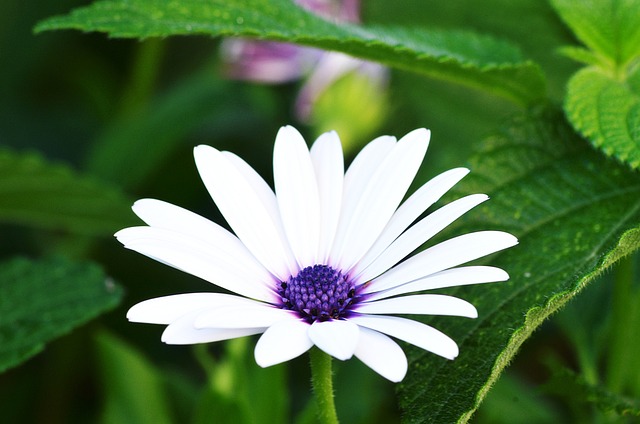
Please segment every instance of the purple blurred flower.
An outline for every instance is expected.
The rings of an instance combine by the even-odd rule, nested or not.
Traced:
[[[283,83],[296,80],[308,73],[321,55],[321,51],[315,49],[305,48],[290,44],[275,42],[258,41],[245,39],[226,39],[221,46],[224,59],[228,66],[226,70],[228,76],[235,79],[249,80],[264,83]]]
[[[353,58],[344,54],[284,43],[235,38],[225,39],[222,45],[222,53],[227,66],[226,73],[231,78],[274,84],[290,82],[308,76],[308,80],[304,85],[296,102],[296,111],[299,118],[305,120],[309,117],[313,104],[320,94],[335,81],[349,72],[359,72],[370,78],[376,86],[385,86],[387,79],[387,71],[383,66]],[[359,0],[295,0],[295,3],[319,16],[331,21],[357,23],[360,15]]]

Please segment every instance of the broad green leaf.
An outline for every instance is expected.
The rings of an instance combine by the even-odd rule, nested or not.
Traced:
[[[116,189],[110,186],[77,174],[69,168],[63,165],[49,163],[37,154],[11,152],[5,149],[0,151],[0,221],[15,223],[82,234],[99,235],[111,235],[115,231],[135,222],[130,209],[132,202]]]
[[[604,67],[612,69],[623,67],[640,54],[640,0],[552,0],[552,4],[562,18],[582,42],[599,56]]]
[[[533,0],[516,0],[451,1],[439,0],[426,2],[422,0],[404,0],[399,8],[387,0],[371,0],[361,3],[366,22],[394,25],[447,28],[473,27],[474,31],[491,34],[497,37],[509,40],[519,46],[528,58],[539,64],[545,74],[549,88],[548,93],[553,99],[564,97],[566,82],[570,75],[575,72],[575,65],[569,61],[558,60],[557,47],[576,42],[547,1]],[[447,98],[447,102],[440,101],[441,105],[448,103],[451,99]]]
[[[143,37],[200,34],[219,36],[242,36],[290,42],[341,52],[365,59],[486,90],[521,103],[529,103],[545,96],[544,79],[538,66],[524,60],[518,50],[508,43],[469,32],[449,31],[438,31],[431,29],[369,26],[365,27],[348,24],[337,24],[318,17],[296,6],[289,0],[190,0],[178,2],[155,0],[103,0],[75,10],[68,15],[50,18],[37,25],[36,31],[59,29],[73,29],[105,32],[114,37]]]
[[[163,382],[162,371],[156,368],[140,353],[123,341],[106,332],[102,332],[97,335],[96,340],[102,375],[105,402],[102,417],[102,423],[168,424],[173,422],[168,407],[169,403]]]
[[[475,320],[436,318],[428,321],[454,338],[460,347],[460,356],[451,362],[418,349],[410,349],[410,371],[399,388],[400,403],[405,412],[406,423],[467,422],[493,384],[523,343],[544,320],[561,307],[602,271],[640,246],[640,175],[613,161],[606,160],[575,135],[556,111],[544,111],[514,120],[508,128],[486,141],[482,150],[471,162],[472,173],[459,188],[459,195],[477,192],[488,193],[492,199],[469,216],[476,220],[459,228],[460,232],[482,229],[502,229],[514,234],[520,239],[520,245],[492,257],[488,262],[508,271],[511,277],[508,282],[459,288],[447,291],[474,303],[480,316]]]
[[[597,147],[603,150],[607,155],[614,156],[636,168],[640,167],[640,85],[634,83],[634,79],[640,80],[639,70],[626,81],[620,81],[602,72],[598,67],[588,67],[578,72],[569,82],[564,108],[567,116],[573,126],[592,142]]]
[[[46,343],[65,334],[118,304],[121,297],[121,290],[110,281],[98,267],[92,264],[77,264],[62,260],[52,260],[32,261],[25,259],[15,259],[0,265],[0,372],[15,366],[41,351]]]

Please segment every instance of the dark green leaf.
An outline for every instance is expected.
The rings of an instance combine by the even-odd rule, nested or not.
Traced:
[[[555,363],[551,363],[552,378],[545,385],[546,391],[578,404],[578,407],[583,407],[587,403],[594,403],[601,411],[615,411],[618,415],[635,416],[640,416],[640,399],[629,398],[610,391],[606,388],[600,385],[588,383],[584,377],[567,368]]]
[[[208,383],[199,402],[194,421],[197,424],[205,424],[211,422],[213,416],[217,417],[214,422],[222,424],[248,423],[259,424],[282,423],[289,422],[288,416],[289,398],[287,394],[286,365],[280,365],[263,369],[256,365],[250,339],[243,338],[230,340],[225,343],[225,355],[216,362],[207,349],[207,345],[197,345],[196,353],[208,376]]]
[[[640,78],[640,71],[628,81],[621,81],[595,67],[588,67],[578,72],[569,82],[565,106],[565,111],[573,126],[592,142],[597,147],[601,148],[607,155],[614,156],[636,168],[640,168],[640,87],[633,85],[633,78]]]
[[[476,304],[480,317],[474,321],[439,317],[430,321],[458,342],[461,354],[452,362],[418,349],[410,349],[410,371],[399,391],[407,423],[466,422],[523,343],[542,322],[574,296],[599,273],[640,246],[640,176],[615,162],[606,160],[575,135],[557,112],[543,111],[516,120],[502,132],[486,141],[483,149],[471,162],[472,174],[460,188],[461,193],[486,192],[493,198],[484,207],[471,214],[475,221],[459,229],[462,233],[474,229],[502,229],[519,236],[519,245],[492,258],[489,262],[508,271],[511,277],[508,282],[458,288],[450,292]]]
[[[191,132],[205,122],[210,126],[217,123],[236,124],[236,120],[229,118],[234,113],[243,114],[243,119],[247,121],[251,110],[237,90],[237,86],[212,78],[211,70],[207,68],[207,72],[197,74],[155,99],[149,107],[140,112],[115,121],[99,138],[89,157],[87,166],[91,173],[125,187],[134,187],[147,177],[174,152],[177,145]],[[240,100],[232,102],[224,102],[220,100],[233,97]]]
[[[517,49],[505,42],[468,32],[442,31],[420,28],[363,27],[349,24],[337,24],[318,17],[294,5],[288,0],[191,0],[179,2],[169,2],[157,0],[103,0],[73,11],[69,15],[51,18],[39,24],[35,31],[58,29],[74,29],[105,32],[114,37],[143,37],[197,34],[217,36],[242,36],[297,43],[329,50],[333,50],[415,72],[484,89],[519,102],[527,103],[545,96],[544,79],[538,66],[523,59]]]
[[[101,365],[105,402],[102,419],[103,423],[167,424],[172,422],[168,407],[169,403],[164,389],[162,372],[154,367],[143,355],[119,339],[103,331],[96,338],[99,358]]]
[[[10,222],[45,228],[68,231],[81,234],[102,235],[110,235],[120,228],[130,225],[135,221],[130,210],[131,201],[113,187],[76,174],[69,168],[63,165],[47,163],[44,159],[35,154],[22,154],[0,149],[0,221]]]
[[[511,375],[507,372],[501,376],[489,394],[478,412],[479,422],[495,424],[524,424],[557,423],[562,422],[561,416],[555,409],[553,404],[542,397],[537,389]]]
[[[121,297],[121,290],[111,282],[97,266],[90,264],[76,264],[61,260],[46,260],[37,262],[24,259],[17,259],[0,264],[0,372],[17,365],[42,350],[45,343],[58,337],[81,325],[117,305]]]

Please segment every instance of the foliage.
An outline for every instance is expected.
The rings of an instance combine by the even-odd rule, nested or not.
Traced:
[[[102,419],[106,423],[116,423],[130,421],[138,423],[160,423],[164,424],[173,422],[170,412],[168,399],[161,372],[151,364],[136,350],[109,333],[103,332],[96,335],[96,344],[101,365],[105,402]]]
[[[640,177],[611,161],[606,163],[581,140],[574,136],[557,112],[542,111],[515,120],[500,133],[486,141],[481,150],[470,162],[474,173],[461,186],[464,193],[486,190],[493,198],[465,230],[477,228],[500,228],[517,235],[520,242],[518,247],[494,257],[491,262],[508,269],[511,277],[509,282],[458,290],[456,294],[473,302],[479,308],[479,317],[473,324],[441,320],[437,326],[454,336],[461,348],[461,354],[454,362],[443,362],[421,352],[414,353],[415,370],[401,387],[401,402],[408,411],[408,422],[450,422],[470,416],[504,368],[510,362],[520,346],[544,320],[563,305],[597,275],[621,257],[638,248],[640,232]],[[450,402],[453,397],[460,398],[459,402]]]
[[[69,168],[62,165],[48,163],[41,157],[35,154],[19,154],[8,150],[0,151],[0,220],[57,230],[64,230],[80,234],[109,235],[114,231],[133,222],[132,215],[126,208],[131,202],[119,190],[88,178],[79,176]]]
[[[0,302],[0,372],[15,366],[41,351],[46,343],[55,338],[67,333],[72,329],[88,321],[100,313],[112,308],[119,302],[122,293],[120,289],[107,279],[101,270],[93,264],[76,264],[61,260],[46,260],[35,262],[24,259],[15,259],[0,264],[0,288],[2,295]]]
[[[36,26],[37,31],[71,28],[86,31],[103,31],[114,37],[144,37],[195,34],[247,36],[278,41],[288,41],[326,49],[339,51],[358,57],[448,80],[454,81],[489,90],[517,101],[529,102],[540,98],[544,88],[544,81],[537,66],[524,60],[517,49],[506,42],[468,32],[427,30],[415,28],[381,27],[365,27],[331,23],[309,13],[285,0],[217,1],[192,0],[185,2],[107,0],[94,3],[87,7],[74,10],[70,15],[49,19]]]
[[[345,422],[459,422],[500,422],[500,411],[510,411],[504,422],[516,422],[513,411],[535,411],[535,419],[570,422],[611,422],[638,415],[637,351],[640,347],[640,267],[637,253],[640,237],[640,0],[534,0],[463,2],[410,0],[400,6],[380,0],[363,1],[362,23],[347,23],[321,18],[287,0],[99,0],[91,3],[69,0],[37,10],[14,0],[0,4],[0,92],[0,220],[3,235],[0,245],[0,372],[0,398],[18,400],[0,402],[0,414],[9,421],[90,422],[208,422],[213,415],[221,422],[313,422],[314,406],[308,395],[308,365],[304,359],[264,370],[253,362],[251,338],[187,349],[160,345],[157,330],[123,324],[126,307],[151,296],[203,289],[198,280],[129,254],[108,236],[137,222],[129,209],[134,198],[157,197],[219,219],[197,177],[192,158],[192,146],[203,143],[238,153],[263,175],[270,174],[270,153],[276,128],[293,121],[308,137],[332,127],[348,136],[347,156],[352,156],[373,128],[398,136],[420,125],[432,128],[430,155],[415,184],[422,184],[437,171],[466,164],[472,171],[448,199],[484,192],[492,198],[440,237],[480,229],[501,229],[517,235],[521,244],[486,261],[510,272],[507,282],[445,290],[473,303],[480,311],[477,320],[430,318],[427,322],[455,338],[461,355],[452,362],[407,346],[410,370],[402,384],[393,387],[353,361],[339,364],[336,379],[338,412]],[[354,70],[321,92],[310,122],[296,122],[294,110],[299,82],[270,86],[229,80],[221,38],[239,36],[259,41],[287,42],[382,63],[392,69],[388,90],[374,86]],[[123,292],[108,275],[128,286],[123,308],[101,319],[104,328],[89,327],[44,349],[45,345],[120,304]],[[87,336],[95,348],[90,355],[78,347]],[[87,385],[101,398],[85,402]],[[26,361],[42,350],[42,360]]]
[[[637,12],[640,4],[637,0],[616,1],[612,0],[598,1],[572,2],[565,0],[554,0],[553,3],[560,15],[589,49],[573,48],[564,50],[567,55],[590,66],[577,73],[569,82],[565,108],[567,114],[574,127],[608,155],[614,156],[636,168],[640,168],[640,71],[638,60],[640,56],[640,17]]]
[[[557,365],[552,365],[553,372],[552,376],[545,385],[547,390],[562,397],[570,398],[573,402],[577,402],[582,404],[589,403],[594,403],[597,407],[603,411],[615,411],[617,415],[626,416],[640,416],[640,401],[637,399],[632,399],[610,391],[604,386],[591,384],[586,381],[584,377],[567,368]]]

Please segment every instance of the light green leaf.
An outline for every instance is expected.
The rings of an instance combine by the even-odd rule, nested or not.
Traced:
[[[99,359],[101,366],[105,403],[101,421],[105,424],[131,423],[136,424],[168,424],[172,422],[168,400],[163,383],[161,371],[157,369],[140,353],[123,341],[108,333],[100,332],[96,338]]]
[[[581,41],[601,58],[603,67],[612,69],[623,67],[640,54],[640,0],[552,0],[553,5],[558,13]]]
[[[554,7],[579,38],[590,50],[578,48],[565,48],[562,52],[573,59],[592,65],[578,72],[570,80],[565,101],[565,111],[574,128],[607,154],[614,156],[636,168],[640,167],[640,87],[633,82],[640,80],[640,71],[637,65],[640,54],[640,0],[591,0],[578,2],[569,0],[552,0]]]
[[[575,61],[583,63],[589,65],[599,65],[599,57],[590,50],[584,48],[572,46],[566,46],[559,49],[558,52],[563,55]]]
[[[544,320],[561,307],[595,277],[621,257],[629,254],[640,246],[640,176],[615,162],[606,160],[576,136],[559,114],[554,111],[540,113],[514,120],[511,126],[485,142],[483,150],[471,162],[472,173],[460,188],[459,195],[477,192],[488,193],[492,199],[469,216],[476,221],[460,228],[460,232],[481,229],[502,229],[514,234],[521,240],[519,245],[493,257],[488,262],[509,272],[511,279],[507,282],[459,288],[447,291],[472,302],[478,309],[480,317],[473,321],[441,317],[428,321],[454,338],[460,348],[460,356],[451,362],[419,349],[410,349],[410,371],[399,389],[400,403],[405,412],[406,422],[416,423],[467,422],[500,374],[523,343]]]
[[[114,37],[143,37],[198,34],[217,36],[242,36],[290,42],[341,52],[365,59],[486,90],[521,103],[529,103],[545,96],[544,78],[538,66],[523,59],[517,49],[508,43],[469,32],[443,31],[421,28],[377,27],[365,27],[348,24],[337,24],[318,17],[295,5],[289,0],[189,0],[178,2],[155,0],[103,0],[75,10],[68,15],[50,18],[37,25],[36,31],[59,29],[74,29],[105,32]]]
[[[32,226],[92,235],[110,235],[119,229],[135,222],[130,209],[131,201],[115,188],[79,175],[66,166],[47,162],[36,154],[18,153],[7,150],[0,150],[0,221],[24,224]]]
[[[597,147],[601,148],[607,155],[614,156],[636,168],[640,167],[640,87],[634,86],[632,77],[629,81],[619,81],[605,74],[596,67],[588,67],[578,72],[569,82],[564,108],[567,116],[573,126],[593,143]],[[640,72],[636,72],[635,78],[640,77]]]
[[[72,330],[117,305],[121,297],[121,290],[110,281],[98,267],[92,264],[77,264],[62,260],[31,261],[26,259],[16,259],[0,264],[0,372],[15,366],[41,351],[46,343]]]

